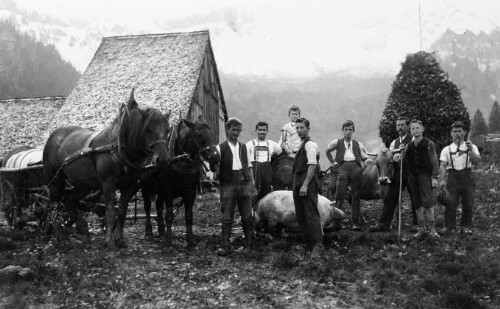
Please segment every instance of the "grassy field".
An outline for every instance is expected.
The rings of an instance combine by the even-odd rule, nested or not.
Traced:
[[[500,173],[476,173],[477,184],[473,236],[463,237],[458,234],[434,240],[413,241],[408,226],[404,225],[401,241],[398,245],[397,230],[383,233],[368,233],[368,225],[375,223],[380,209],[380,201],[362,203],[363,214],[368,221],[363,232],[344,230],[327,234],[325,239],[326,253],[321,260],[310,260],[297,235],[290,234],[280,239],[262,238],[251,252],[243,250],[243,236],[239,224],[233,231],[234,254],[229,257],[220,257],[215,254],[220,241],[220,210],[217,191],[199,196],[195,205],[195,230],[198,247],[190,252],[186,248],[182,208],[175,220],[174,248],[163,249],[159,239],[145,241],[144,236],[144,221],[128,222],[125,232],[128,248],[117,251],[109,251],[103,248],[104,234],[94,233],[90,244],[84,243],[76,236],[71,235],[72,245],[58,245],[53,237],[26,230],[16,232],[4,226],[0,231],[0,269],[10,265],[16,265],[28,268],[33,272],[24,278],[0,277],[0,308],[7,308],[204,308],[306,308],[500,308]],[[442,228],[444,207],[436,205],[437,225]],[[403,223],[409,222],[409,202],[407,196],[404,200]]]

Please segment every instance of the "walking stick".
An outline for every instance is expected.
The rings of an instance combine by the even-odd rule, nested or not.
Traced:
[[[400,164],[401,164],[400,169],[400,174],[399,176],[400,180],[399,189],[398,216],[398,245],[400,244],[401,228],[401,211],[402,205],[401,207],[402,201],[402,189],[403,169],[403,164],[404,150],[401,151],[401,155]]]

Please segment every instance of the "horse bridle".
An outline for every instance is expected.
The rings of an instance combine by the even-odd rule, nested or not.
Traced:
[[[145,162],[138,165],[133,163],[128,159],[124,149],[128,149],[121,141],[119,132],[117,140],[117,145],[116,149],[118,153],[118,159],[124,163],[125,165],[135,169],[140,169],[145,168],[148,164],[146,163],[152,159],[152,147],[158,144],[163,144],[161,143],[167,144],[167,140],[161,139],[157,140],[148,144],[142,149],[147,156]],[[130,111],[126,105],[122,106],[122,110],[125,109],[126,114],[130,116]],[[123,117],[126,115],[122,115],[120,122],[120,131],[122,127]],[[112,131],[111,129],[110,135]],[[110,138],[111,140],[111,135]]]
[[[209,145],[205,147],[201,147],[201,146],[198,141],[193,135],[194,131],[194,129],[188,127],[189,131],[188,136],[188,150],[189,152],[189,139],[192,139],[198,149],[197,153],[198,157],[198,158],[202,158],[206,160],[208,160],[208,158],[204,154],[206,150],[209,150],[211,145]],[[195,158],[195,160],[191,160],[195,163],[201,163],[206,172],[210,170],[205,166],[205,165],[202,160]],[[186,155],[190,156],[188,152],[184,151],[181,144],[180,143],[178,138],[177,137],[176,143],[183,154],[188,154]],[[182,119],[181,121],[178,125],[177,132],[177,136],[181,135],[180,134],[180,130],[182,125]],[[196,122],[195,127],[199,124]]]

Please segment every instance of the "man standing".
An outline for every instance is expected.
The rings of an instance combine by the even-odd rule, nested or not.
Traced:
[[[232,224],[234,219],[234,209],[236,205],[240,214],[247,247],[250,247],[253,240],[254,229],[252,215],[252,198],[254,181],[251,163],[249,159],[250,155],[244,143],[239,143],[238,138],[242,130],[242,122],[237,118],[229,118],[226,124],[227,141],[216,146],[221,156],[219,168],[220,188],[220,198],[222,217],[222,247],[218,251],[218,255],[225,256],[231,253],[231,249],[230,240]]]
[[[252,140],[247,143],[246,146],[249,151],[251,161],[254,174],[255,184],[258,195],[257,196],[257,200],[259,200],[266,195],[271,192],[272,174],[272,168],[270,162],[272,157],[280,154],[282,150],[278,144],[271,140],[265,140],[268,132],[268,124],[265,122],[259,122],[256,126],[257,139]]]
[[[398,204],[400,191],[400,183],[401,169],[403,170],[401,190],[408,189],[408,168],[401,167],[401,156],[404,149],[412,140],[412,136],[409,132],[409,128],[410,120],[407,118],[398,118],[396,121],[396,127],[399,137],[391,142],[389,149],[393,154],[393,158],[394,174],[383,202],[383,208],[377,225],[369,230],[373,232],[378,232],[389,231],[395,210]],[[413,225],[417,225],[418,223],[415,209],[412,207]]]
[[[302,143],[296,155],[292,169],[294,175],[293,186],[293,196],[297,221],[303,234],[303,237],[311,250],[311,258],[319,258],[324,251],[323,240],[323,235],[318,208],[318,191],[320,187],[319,180],[316,170],[319,158],[319,149],[317,144],[309,138],[310,122],[304,118],[300,118],[294,123]]]
[[[435,224],[433,204],[433,196],[432,187],[437,186],[438,168],[438,161],[434,143],[430,140],[423,137],[424,128],[421,121],[417,120],[412,120],[410,124],[410,131],[414,140],[407,145],[404,155],[404,161],[407,162],[409,170],[408,184],[412,205],[416,210],[419,230],[413,237],[420,239],[429,234],[431,237],[440,238],[435,229]],[[427,219],[427,230],[425,221]]]
[[[296,105],[291,105],[288,111],[288,115],[290,119],[290,122],[286,123],[281,130],[280,139],[278,143],[282,148],[288,156],[294,157],[299,148],[301,144],[301,140],[296,130],[295,124],[296,120],[300,117],[301,112],[300,108]]]
[[[465,137],[467,133],[464,123],[461,121],[455,121],[451,127],[451,134],[453,141],[450,145],[442,149],[440,156],[441,165],[440,166],[440,174],[439,187],[447,186],[450,198],[445,210],[445,228],[439,232],[442,235],[451,235],[456,228],[456,212],[460,197],[462,204],[461,231],[461,235],[472,235],[473,200],[475,185],[474,179],[472,173],[472,166],[478,164],[481,158],[477,146],[470,141],[465,141]],[[448,171],[448,180],[447,185],[443,179]]]
[[[364,167],[364,162],[367,158],[366,151],[361,143],[351,138],[355,130],[353,121],[347,120],[342,126],[342,131],[345,138],[332,140],[328,145],[326,151],[326,155],[334,169],[338,169],[338,174],[335,198],[337,208],[341,209],[347,193],[348,186],[350,185],[352,198],[352,230],[357,231],[361,231],[360,197],[362,174]],[[331,152],[336,150],[336,155],[334,160]]]

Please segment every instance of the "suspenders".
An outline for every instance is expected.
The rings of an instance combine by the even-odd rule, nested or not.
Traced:
[[[450,159],[452,167],[452,169],[456,169],[454,167],[453,161],[453,157],[452,155],[458,152],[460,152],[459,147],[458,145],[457,148],[457,152],[453,153],[452,154],[450,144],[448,147],[449,151]],[[468,168],[469,152],[468,150],[466,153],[467,155],[466,160],[465,167],[464,169]]]
[[[255,140],[252,140],[252,142],[254,149],[254,161],[257,161],[257,151],[255,145]],[[266,141],[267,150],[266,148],[267,153],[267,162],[269,162],[270,157],[269,144],[268,140],[266,140]],[[257,143],[257,148],[260,150],[261,145],[260,147],[258,140]]]

